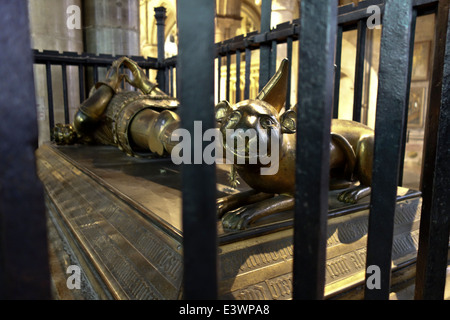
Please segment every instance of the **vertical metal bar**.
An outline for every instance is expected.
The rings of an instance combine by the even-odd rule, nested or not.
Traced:
[[[62,77],[63,95],[64,111],[64,115],[65,123],[68,124],[70,123],[69,110],[68,101],[68,97],[67,78],[67,66],[64,62],[61,66],[62,70]]]
[[[361,122],[361,116],[362,100],[363,92],[364,70],[365,55],[366,39],[366,33],[367,29],[366,20],[364,19],[358,21],[357,32],[357,46],[355,68],[354,93],[353,118],[354,121]]]
[[[403,117],[406,100],[409,60],[409,46],[412,11],[412,0],[403,1],[386,1],[383,21],[383,25],[380,48],[380,59],[378,93],[377,101],[372,179],[372,189],[368,229],[366,271],[371,266],[375,266],[379,270],[380,288],[370,288],[366,280],[365,299],[388,299],[390,288],[391,262],[394,221],[394,217],[396,202],[400,153],[401,137],[403,130]],[[366,273],[366,278],[371,275]]]
[[[80,104],[85,100],[85,94],[84,75],[84,66],[81,64],[79,64],[78,67],[79,86]]]
[[[125,81],[121,81],[120,84],[120,89],[123,90],[125,89]],[[120,74],[123,74],[124,72],[124,65],[121,65],[120,68]],[[162,87],[161,89],[164,91],[164,90]]]
[[[417,15],[417,9],[413,9],[412,14],[411,27],[411,31],[409,51],[409,63],[408,76],[407,83],[408,83],[406,95],[406,106],[410,105],[409,104],[410,91],[411,79],[413,62],[413,58],[415,38],[415,34]],[[401,149],[401,153],[399,167],[399,176],[398,180],[399,186],[403,186],[403,175],[405,155],[406,150],[407,134],[408,111],[408,107],[406,107],[403,117],[404,118],[404,122],[402,136]]]
[[[217,82],[218,102],[222,101],[221,100],[221,72],[222,58],[219,54],[217,58],[218,63],[217,72]]]
[[[226,59],[226,100],[229,101],[230,101],[230,87],[231,77],[230,73],[231,65],[231,56],[230,52],[227,52]]]
[[[296,179],[295,202],[294,237],[293,299],[322,299],[324,293],[328,199],[329,177],[329,154],[331,111],[333,92],[334,53],[337,22],[337,2],[325,0],[302,0],[300,6],[299,63],[298,100],[299,106],[297,120],[297,135],[302,139],[297,139],[296,154]]]
[[[0,41],[2,45],[0,56],[2,75],[9,75],[0,77],[0,86],[3,90],[0,96],[0,113],[2,117],[2,124],[0,128],[0,198],[0,224],[1,228],[0,247],[0,299],[17,299],[21,300],[38,299],[50,299],[50,278],[48,260],[45,207],[43,189],[36,172],[35,150],[37,146],[38,136],[32,53],[30,43],[27,1],[4,1],[2,5],[2,13],[0,17]]]
[[[423,197],[419,244],[416,272],[415,299],[443,299],[445,288],[450,221],[448,211],[450,207],[450,197],[449,193],[450,187],[450,138],[450,14],[450,5],[448,1],[439,1],[435,27],[434,59],[429,109],[427,115],[425,134],[421,189]]]
[[[175,73],[176,93],[176,97],[179,98],[180,96],[181,89],[180,88],[180,83],[181,83],[179,70],[179,59],[177,56],[177,63]]]
[[[251,50],[248,48],[246,48],[245,53],[245,80],[244,95],[244,99],[249,99],[250,86],[250,82],[251,64]]]
[[[288,36],[287,41],[287,58],[289,62],[288,78],[287,83],[286,101],[285,108],[286,110],[290,109],[291,105],[291,97],[292,77],[292,60],[293,42],[293,38]]]
[[[236,100],[234,101],[239,102],[241,99],[240,79],[241,52],[242,51],[238,50],[236,52],[236,81],[235,90],[236,96],[235,94]]]
[[[260,31],[261,33],[270,31],[271,19],[271,14],[272,0],[262,0],[261,5],[261,29]]]
[[[277,65],[276,60],[277,62],[277,41],[275,40],[274,39],[271,43],[270,65],[269,72],[269,78],[270,78],[274,75],[276,71]]]
[[[260,91],[270,79],[270,65],[271,43],[262,43],[260,46],[260,63],[259,86]],[[271,10],[272,0],[262,0],[261,7],[261,22],[260,33],[266,33],[270,31],[271,19]]]
[[[170,74],[169,76],[169,71],[170,71],[168,67],[165,67],[164,71],[163,69],[164,75],[164,92],[168,93],[169,95],[170,93],[169,89],[170,87],[169,78]]]
[[[54,127],[54,110],[53,99],[52,80],[51,65],[48,61],[46,64],[46,82],[47,86],[48,106],[49,125],[49,129],[51,133]]]
[[[174,68],[172,65],[170,68],[170,87],[169,94],[172,96],[174,96],[175,92],[174,94]]]
[[[361,123],[368,125],[368,110],[370,102],[370,95],[371,77],[373,57],[373,51],[374,33],[373,29],[368,29],[366,36],[366,45],[365,49],[366,55],[364,66],[364,78],[363,83],[362,102],[361,119]]]
[[[164,48],[165,40],[165,31],[166,9],[163,7],[156,7],[154,9],[157,28],[157,49],[158,53],[157,57],[158,65],[157,80],[159,88],[167,93],[166,83],[166,79],[164,62],[165,56]]]
[[[217,299],[217,243],[216,198],[215,164],[207,165],[202,158],[203,145],[197,145],[202,139],[204,131],[215,127],[214,110],[214,64],[215,48],[214,44],[215,30],[215,1],[193,0],[178,0],[177,9],[179,33],[179,54],[178,58],[180,86],[181,120],[181,126],[189,132],[194,143],[190,147],[191,154],[194,158],[194,164],[183,164],[182,168],[183,240],[184,266],[184,299]],[[200,160],[198,150],[200,146]]]
[[[94,73],[94,83],[95,85],[98,81],[98,65],[94,65],[93,67]]]
[[[343,30],[343,26],[338,26],[337,30],[336,47],[335,66],[336,64],[335,70],[334,85],[333,108],[333,118],[337,119],[339,115],[339,105],[340,87],[341,67],[342,45]]]
[[[157,56],[158,62],[162,62],[164,61],[165,53],[164,47],[165,37],[165,33],[164,35],[165,30],[166,8],[164,7],[155,7],[154,9],[157,28]]]

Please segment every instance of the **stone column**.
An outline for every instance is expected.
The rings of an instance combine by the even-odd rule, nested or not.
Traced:
[[[165,31],[166,9],[163,7],[156,7],[154,9],[157,28],[157,59],[158,63],[162,64],[164,62],[165,54],[164,50],[165,46]],[[166,87],[165,79],[164,70],[158,70],[157,77],[157,82],[160,89],[166,91],[165,87]]]
[[[85,51],[89,53],[98,53],[118,55],[139,55],[139,33],[140,29],[139,20],[139,0],[83,0],[84,29],[85,33]]]
[[[85,50],[87,53],[138,56],[140,55],[140,37],[139,0],[83,0],[84,33],[85,35]],[[93,76],[93,71],[89,68],[87,72],[87,77],[86,82],[89,88],[94,85]],[[107,68],[98,68],[98,79],[101,80],[106,76]],[[131,89],[130,85],[126,84],[125,89]]]
[[[80,53],[83,52],[83,38],[82,29],[72,29],[68,28],[67,23],[68,19],[73,12],[67,13],[69,6],[74,5],[81,9],[81,0],[29,0],[28,3],[32,48],[40,50],[72,51]],[[35,65],[34,68],[39,134],[39,143],[50,140],[48,106],[45,66],[41,65]],[[64,121],[62,81],[62,72],[60,66],[52,66],[52,81],[55,123]],[[67,69],[67,82],[68,92],[69,114],[71,120],[79,104],[78,75],[77,68],[68,66]]]

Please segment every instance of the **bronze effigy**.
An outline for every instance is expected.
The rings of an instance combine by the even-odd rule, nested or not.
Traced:
[[[55,130],[55,140],[62,145],[77,142],[98,143],[94,146],[74,145],[67,146],[45,144],[38,151],[38,173],[46,188],[47,205],[51,224],[58,231],[66,247],[71,247],[78,257],[77,263],[85,272],[85,277],[101,298],[126,299],[182,299],[183,244],[180,169],[168,158],[158,156],[170,153],[174,145],[170,137],[179,124],[176,113],[177,101],[158,90],[145,76],[135,63],[127,58],[121,58],[114,64],[105,81],[96,85],[96,89],[79,109],[73,125],[59,125]],[[261,137],[266,133],[262,129],[276,127],[276,138],[281,139],[279,171],[274,175],[261,175],[259,170],[264,163],[234,163],[232,172],[239,174],[244,182],[234,188],[227,187],[229,166],[217,165],[218,215],[224,215],[223,221],[218,220],[219,297],[229,299],[291,299],[293,246],[292,241],[292,190],[294,183],[291,172],[295,144],[296,108],[282,113],[286,62],[282,62],[280,69],[255,100],[243,101],[231,107],[226,101],[216,105],[216,116],[221,129],[243,127],[260,129]],[[370,180],[370,142],[373,132],[365,126],[346,121],[334,121],[332,125],[331,162],[332,190],[329,194],[329,214],[327,239],[326,283],[325,298],[356,297],[364,283],[366,244],[369,202]],[[419,192],[398,188],[393,247],[393,284],[411,280],[417,249],[421,201]],[[121,78],[139,88],[141,92],[122,92],[117,88]],[[250,148],[235,149],[224,139],[224,148],[235,156],[245,157]],[[122,63],[134,73],[131,79],[117,72]],[[342,189],[359,182],[354,188]],[[145,159],[154,155],[159,159]]]
[[[75,115],[73,124],[63,125],[59,124],[52,130],[56,144],[72,144],[76,142],[93,143],[108,145],[114,145],[129,155],[134,156],[148,156],[152,154],[162,155],[171,151],[172,145],[170,139],[173,128],[178,126],[179,118],[176,112],[178,101],[159,90],[156,85],[149,80],[142,69],[132,60],[126,57],[122,57],[115,61],[106,75],[106,79],[97,83],[88,98],[82,104]],[[120,91],[120,85],[123,79],[140,91]],[[119,72],[122,65],[131,71],[132,77]]]
[[[215,107],[216,117],[223,140],[224,149],[233,154],[236,160],[243,159],[242,164],[238,161],[232,165],[232,180],[236,181],[237,173],[254,191],[241,195],[228,196],[218,200],[218,217],[223,217],[224,227],[234,229],[245,229],[253,222],[263,217],[274,213],[291,209],[294,203],[293,194],[295,183],[294,179],[295,162],[296,118],[297,106],[283,113],[287,86],[287,69],[288,61],[285,59],[276,73],[255,99],[242,101],[232,106],[226,101],[221,102]],[[168,96],[158,89],[146,76],[142,69],[133,61],[125,56],[114,62],[107,75],[106,80],[97,83],[93,92],[77,111],[73,125],[57,125],[54,131],[55,141],[59,144],[68,144],[76,142],[93,142],[109,145],[115,145],[129,155],[135,156],[164,155],[170,154],[179,139],[174,139],[174,135],[179,127],[180,121],[176,111],[178,104],[177,100]],[[334,119],[331,126],[330,163],[331,189],[347,189],[339,194],[338,200],[349,203],[355,203],[360,199],[370,194],[371,174],[373,151],[373,129],[356,122]],[[249,162],[250,141],[236,146],[234,138],[243,141],[244,137],[251,129],[256,132],[254,140],[258,142],[267,141],[269,149],[275,141],[278,147],[274,152],[278,155],[275,160],[277,168],[273,173],[262,175],[260,170],[268,165],[262,163],[260,155],[256,155],[256,163]],[[121,92],[118,88],[123,79],[142,92]],[[132,71],[132,78],[119,72],[122,65]],[[235,134],[231,146],[228,140],[227,130],[233,130]]]

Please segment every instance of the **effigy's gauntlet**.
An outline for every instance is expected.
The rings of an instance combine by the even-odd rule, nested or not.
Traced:
[[[128,58],[124,58],[123,63],[132,73],[132,79],[126,75],[122,75],[128,83],[136,88],[140,89],[143,93],[147,95],[151,93],[155,90],[157,90],[157,84],[150,81],[143,70],[139,66],[136,62]]]
[[[111,67],[108,70],[105,79],[97,82],[95,85],[95,89],[99,89],[101,86],[105,86],[109,87],[115,94],[119,90],[119,86],[124,76],[123,74],[120,74],[120,69],[121,65],[129,58],[123,57],[121,57],[113,62]]]
[[[52,130],[51,134],[53,139],[57,144],[62,145],[66,145],[73,144],[77,142],[79,138],[77,133],[74,128],[72,124],[61,124],[59,123],[55,125],[55,126]]]

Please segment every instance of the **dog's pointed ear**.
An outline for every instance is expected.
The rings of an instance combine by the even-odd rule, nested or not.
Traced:
[[[285,104],[286,98],[288,80],[289,70],[289,60],[285,58],[281,62],[280,66],[275,74],[264,87],[260,92],[256,98],[257,99],[262,100],[268,103],[274,107],[277,111],[279,113]]]
[[[281,132],[284,133],[291,134],[296,132],[297,122],[296,123],[297,115],[296,110],[297,109],[293,108],[283,113],[280,117]]]
[[[220,123],[224,120],[227,115],[232,109],[232,108],[228,101],[224,100],[220,102],[215,106],[215,116],[216,122]]]

